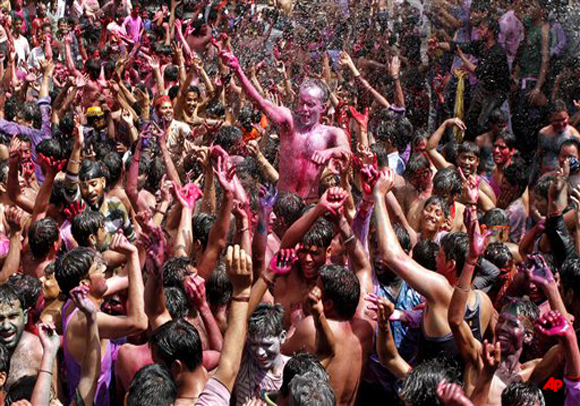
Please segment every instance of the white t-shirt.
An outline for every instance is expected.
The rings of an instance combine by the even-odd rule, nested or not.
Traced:
[[[18,39],[14,39],[14,46],[17,57],[17,65],[22,61],[26,62],[29,54],[30,54],[30,48],[28,40],[22,35],[20,35]]]

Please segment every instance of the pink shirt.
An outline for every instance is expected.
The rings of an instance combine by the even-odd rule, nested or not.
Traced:
[[[140,34],[142,29],[144,25],[142,20],[140,16],[135,19],[134,20],[130,14],[126,18],[123,24],[126,30],[128,35],[133,41],[138,42],[140,41]]]
[[[231,394],[225,386],[221,382],[214,378],[211,378],[206,384],[203,391],[200,395],[195,403],[195,406],[229,406]]]

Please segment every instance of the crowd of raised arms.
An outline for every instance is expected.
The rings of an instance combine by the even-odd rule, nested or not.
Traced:
[[[0,0],[0,402],[8,406],[87,405],[169,406],[496,405],[515,406],[580,405],[580,137],[580,2],[557,0],[259,0]]]

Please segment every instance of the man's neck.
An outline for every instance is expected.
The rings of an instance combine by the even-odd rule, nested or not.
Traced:
[[[197,398],[203,390],[208,379],[207,371],[201,366],[192,371],[186,371],[182,372],[176,377],[176,381],[178,388],[178,392],[177,397],[178,399],[182,398],[182,401],[188,400],[190,404],[195,403],[190,401]]]

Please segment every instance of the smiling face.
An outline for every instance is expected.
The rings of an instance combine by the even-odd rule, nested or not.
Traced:
[[[104,196],[104,190],[106,182],[104,178],[96,178],[81,182],[81,193],[83,198],[87,204],[94,210],[99,210],[103,202]]]
[[[550,120],[551,126],[554,132],[558,133],[562,133],[566,128],[568,124],[569,120],[569,116],[568,112],[564,111],[555,112],[550,115]]]
[[[164,101],[159,107],[159,115],[169,122],[173,119],[173,109],[172,105],[170,101]]]
[[[310,128],[320,122],[324,109],[323,92],[321,89],[314,86],[309,86],[300,88],[298,104],[295,113],[295,115],[301,127],[306,128]]]
[[[309,247],[302,247],[297,251],[298,261],[301,267],[302,271],[304,277],[309,280],[314,279],[318,277],[318,271],[321,266],[325,265],[326,261],[326,250],[321,247],[315,246],[311,246]]]
[[[198,102],[198,96],[196,92],[191,91],[186,94],[186,98],[185,101],[187,110],[189,114],[192,114],[197,106]]]
[[[259,336],[248,337],[248,343],[250,352],[253,357],[261,368],[265,370],[269,370],[273,368],[277,362],[281,360],[281,347],[285,341],[286,337],[286,332],[282,332],[281,336],[277,336],[257,337]]]
[[[445,220],[444,212],[441,206],[436,202],[431,202],[423,208],[421,222],[421,228],[423,232],[435,232],[439,231]]]
[[[21,337],[27,321],[27,312],[22,309],[19,299],[8,303],[0,303],[0,342],[12,351],[17,345]]]
[[[523,324],[520,319],[512,313],[506,312],[502,312],[499,316],[495,332],[496,338],[500,343],[502,356],[515,354],[522,349],[523,345],[525,329]]]

